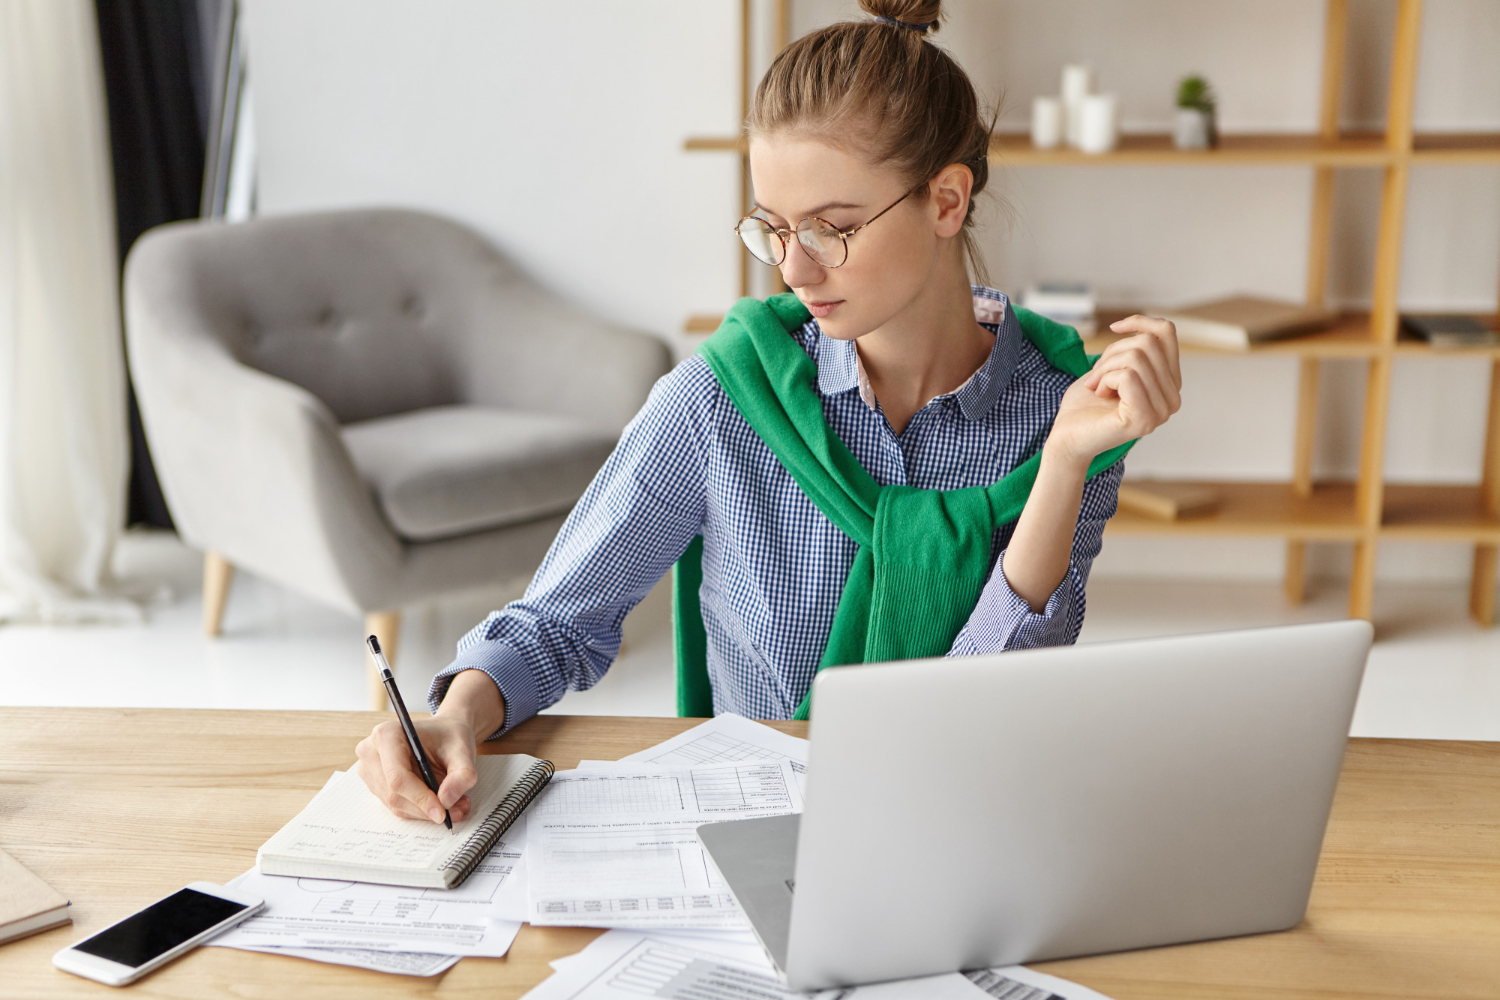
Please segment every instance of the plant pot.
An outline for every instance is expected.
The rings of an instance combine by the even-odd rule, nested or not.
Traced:
[[[1212,111],[1196,108],[1177,108],[1176,113],[1174,131],[1174,144],[1178,149],[1195,150],[1207,149],[1215,146],[1217,140],[1215,116]]]

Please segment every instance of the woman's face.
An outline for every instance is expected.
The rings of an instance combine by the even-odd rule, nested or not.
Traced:
[[[920,190],[847,239],[847,261],[833,269],[813,262],[793,236],[787,238],[787,255],[780,267],[785,282],[808,307],[826,334],[841,340],[854,339],[883,326],[913,304],[954,242],[941,198],[924,197]],[[854,154],[814,139],[776,135],[751,139],[750,160],[758,214],[779,229],[794,230],[801,219],[815,215],[843,231],[866,223],[911,188],[904,177],[892,169],[872,166]]]

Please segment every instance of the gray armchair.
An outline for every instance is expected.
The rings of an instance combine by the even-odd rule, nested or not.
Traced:
[[[128,353],[144,425],[165,496],[183,539],[205,551],[204,627],[217,635],[234,565],[329,604],[366,617],[367,627],[395,651],[403,603],[533,571],[566,516],[670,360],[660,340],[599,322],[546,293],[468,229],[426,213],[381,209],[271,218],[239,224],[175,223],[141,238],[129,255],[124,282]],[[384,693],[372,673],[371,704],[384,706]]]

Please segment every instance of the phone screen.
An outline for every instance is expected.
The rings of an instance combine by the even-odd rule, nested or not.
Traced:
[[[72,947],[77,950],[131,967],[139,967],[246,908],[241,904],[190,889],[184,888]]]

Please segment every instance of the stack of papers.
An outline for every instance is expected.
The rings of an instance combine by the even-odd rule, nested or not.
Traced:
[[[524,1000],[639,1000],[640,996],[689,997],[705,1000],[985,1000],[1109,1000],[1103,995],[1074,983],[1018,966],[956,973],[804,994],[788,991],[749,934],[737,942],[732,935],[708,936],[611,930],[579,953],[553,962],[554,975],[525,995]]]
[[[521,924],[613,927],[580,953],[553,962],[554,975],[527,994],[528,1000],[638,1000],[642,994],[715,1000],[890,1000],[1109,1000],[1090,989],[1019,966],[973,971],[803,995],[787,991],[696,837],[702,823],[801,812],[809,743],[735,715],[722,715],[652,748],[617,761],[584,761],[577,770],[560,772],[469,878],[455,890],[417,889],[344,881],[259,875],[254,869],[228,883],[265,897],[267,909],[209,943],[408,975],[436,976],[465,956],[505,956]]]
[[[525,889],[516,876],[523,844],[512,835],[495,846],[469,878],[456,889],[420,889],[347,881],[261,875],[253,869],[227,883],[265,898],[266,910],[210,941],[211,945],[286,955],[401,974],[431,976],[446,970],[464,956],[504,957],[519,930],[525,904]]]
[[[698,839],[696,829],[704,823],[801,812],[801,790],[789,758],[773,761],[709,764],[688,768],[667,768],[630,762],[604,763],[557,774],[528,812],[529,922],[538,925],[651,928],[743,929],[746,921]]]

